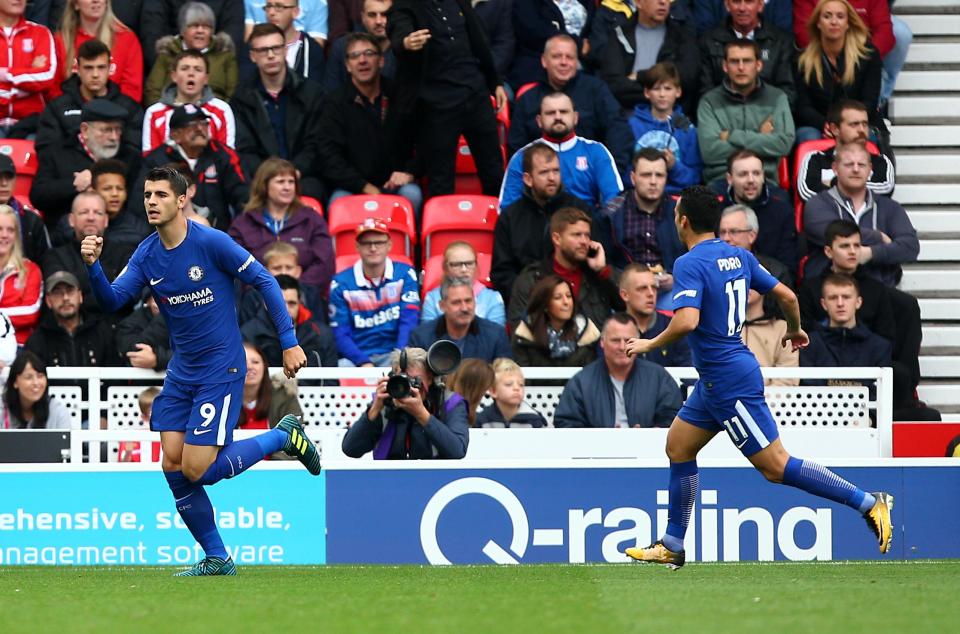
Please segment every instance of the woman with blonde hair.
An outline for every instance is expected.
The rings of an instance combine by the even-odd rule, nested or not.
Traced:
[[[110,0],[68,0],[55,40],[57,56],[64,81],[76,72],[76,54],[79,47],[88,40],[98,39],[111,51],[109,79],[118,85],[121,92],[140,104],[143,94],[143,58],[142,49],[137,35],[114,15]],[[59,81],[51,91],[51,97],[59,96]]]
[[[243,213],[234,220],[228,230],[229,235],[262,262],[266,251],[278,241],[288,242],[297,246],[299,262],[302,272],[299,279],[301,283],[321,288],[326,296],[334,270],[333,244],[326,221],[321,214],[304,204],[301,199],[300,180],[294,165],[287,160],[274,157],[262,162],[252,181],[250,197]]]
[[[10,205],[0,204],[0,312],[7,316],[15,329],[17,343],[23,345],[37,326],[40,312],[42,275],[39,267],[34,263],[23,256],[19,216]]]
[[[879,53],[871,42],[868,28],[847,0],[820,0],[811,14],[806,26],[810,40],[799,56],[797,64],[797,143],[817,138],[826,133],[826,119],[830,106],[841,99],[858,100],[866,106],[871,126],[880,130],[885,130],[878,108],[882,71],[882,61]]]

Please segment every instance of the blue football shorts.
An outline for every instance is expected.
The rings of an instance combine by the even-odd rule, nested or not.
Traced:
[[[166,377],[162,390],[153,403],[150,426],[152,431],[176,431],[185,433],[184,443],[193,445],[224,446],[231,443],[233,430],[237,423],[242,403],[244,380],[242,376],[232,382],[198,385],[187,385]]]
[[[765,402],[763,377],[757,369],[734,381],[721,385],[714,382],[699,380],[677,415],[681,420],[709,431],[726,431],[731,440],[744,456],[749,457],[763,449],[779,437],[778,426]]]

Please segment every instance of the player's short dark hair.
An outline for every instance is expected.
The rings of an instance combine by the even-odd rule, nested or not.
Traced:
[[[186,180],[182,176],[177,169],[166,166],[159,166],[151,169],[146,176],[144,180],[153,182],[160,181],[167,181],[170,185],[174,193],[178,196],[185,195],[188,187]]]
[[[184,179],[187,183],[188,187],[196,184],[196,178],[192,171],[187,163],[180,161],[166,163],[163,167],[168,167],[178,172]]]
[[[351,32],[346,35],[344,51],[346,52],[350,50],[353,45],[359,42],[363,42],[369,44],[376,51],[378,55],[381,55],[381,51],[379,42],[372,34],[365,32]]]
[[[287,274],[282,274],[274,276],[281,290],[287,290],[291,289],[296,290],[299,294],[300,290],[300,285],[297,279]]]
[[[248,41],[251,45],[255,39],[271,35],[279,35],[285,42],[286,40],[284,31],[278,26],[272,23],[264,22],[255,25],[252,29]]]
[[[841,219],[832,221],[826,228],[825,233],[825,240],[824,244],[831,247],[833,243],[838,237],[847,238],[852,236],[861,234],[860,227],[854,222],[849,220]]]
[[[101,41],[97,39],[91,39],[79,46],[75,57],[79,60],[92,60],[106,54],[109,60],[111,56],[110,49]]]
[[[199,49],[189,48],[179,52],[174,58],[171,67],[171,71],[175,70],[182,59],[202,59],[207,73],[209,73],[209,62],[205,55]]]
[[[636,151],[633,157],[633,168],[636,169],[640,159],[653,162],[662,160],[666,166],[666,157],[662,151],[653,147],[643,147]]]
[[[861,101],[850,99],[841,99],[832,103],[828,109],[826,117],[826,122],[839,126],[842,121],[842,115],[845,110],[856,110],[864,113],[868,112],[866,107]]]
[[[725,43],[724,48],[724,59],[728,58],[729,50],[732,48],[750,48],[754,53],[756,59],[761,61],[761,50],[759,44],[754,40],[742,38],[735,38]]]
[[[631,324],[639,330],[639,326],[635,318],[625,311],[619,311],[611,314],[603,321],[602,332],[606,331],[608,324],[613,323],[618,323],[622,325],[631,325]]]
[[[528,174],[532,173],[533,163],[534,156],[543,156],[546,161],[558,157],[557,152],[547,144],[538,142],[532,144],[524,150],[522,157],[522,172]]]
[[[112,174],[121,175],[126,181],[127,166],[123,162],[116,159],[100,159],[93,164],[90,169],[91,173],[91,183],[96,186],[98,178],[103,175]]]
[[[570,225],[580,222],[585,222],[592,226],[592,220],[589,214],[582,210],[574,207],[564,207],[559,209],[551,216],[550,223],[550,233],[561,233]]]
[[[664,82],[671,83],[678,87],[681,87],[681,80],[679,72],[676,66],[671,62],[659,62],[645,71],[642,75],[642,84],[645,89],[653,89],[657,83]]]
[[[726,163],[728,175],[732,173],[733,164],[737,161],[746,158],[756,158],[762,162],[762,158],[753,150],[746,148],[740,148],[729,155]]]
[[[834,286],[841,287],[852,286],[859,296],[860,290],[857,280],[852,276],[848,274],[831,272],[824,279],[821,286],[821,295],[822,297],[824,287],[829,284]]]
[[[687,217],[692,230],[698,233],[716,233],[722,210],[722,206],[717,194],[706,187],[701,185],[686,187],[681,193],[676,208],[679,215]]]

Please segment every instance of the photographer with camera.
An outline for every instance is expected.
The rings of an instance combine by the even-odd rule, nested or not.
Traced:
[[[441,376],[454,370],[459,363],[460,353],[456,345],[449,341],[441,340],[432,345],[429,352],[421,348],[407,348],[392,351],[390,358],[391,373],[379,380],[374,400],[367,411],[350,427],[342,441],[342,450],[347,456],[358,458],[372,450],[374,459],[459,459],[465,457],[469,441],[467,403],[460,394],[446,392]]]

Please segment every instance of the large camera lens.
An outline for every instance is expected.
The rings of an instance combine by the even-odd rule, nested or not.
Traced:
[[[404,374],[395,374],[388,379],[386,388],[389,396],[395,399],[401,399],[406,398],[411,395],[412,384],[408,376]]]

